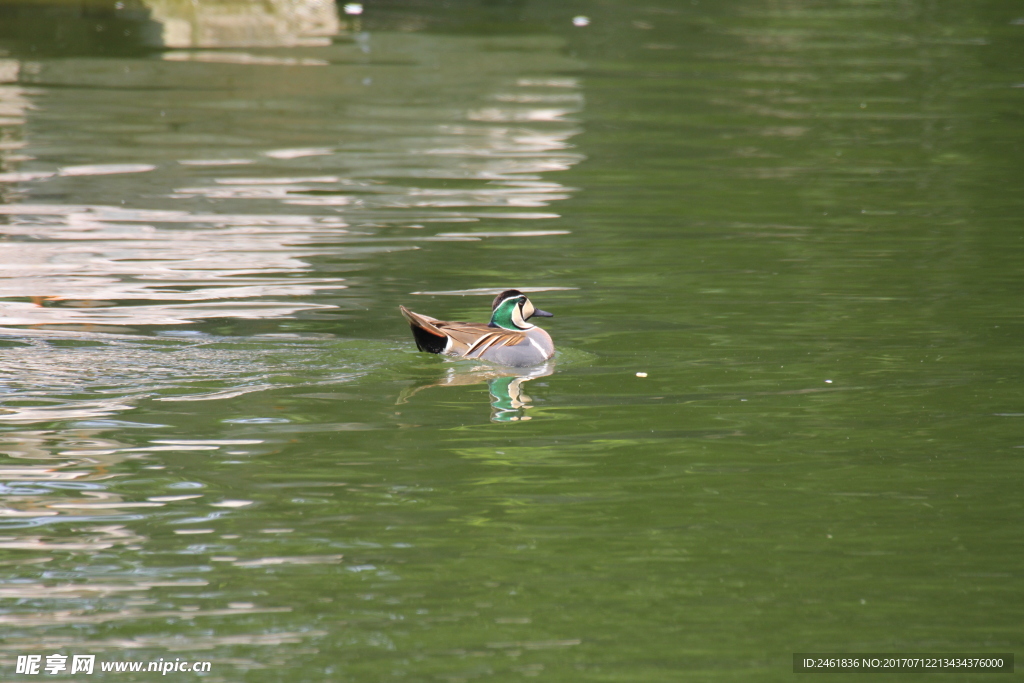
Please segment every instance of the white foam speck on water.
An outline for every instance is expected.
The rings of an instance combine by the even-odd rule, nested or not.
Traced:
[[[315,156],[323,156],[333,154],[336,150],[329,148],[299,148],[297,149],[285,149],[273,150],[263,153],[268,157],[284,160]]]
[[[69,166],[63,167],[59,170],[58,174],[62,176],[91,176],[148,172],[156,169],[156,165],[146,164],[96,164],[92,165],[87,165]]]
[[[194,159],[192,160],[179,160],[178,164],[188,166],[225,166],[246,165],[256,163],[252,160],[248,159]]]

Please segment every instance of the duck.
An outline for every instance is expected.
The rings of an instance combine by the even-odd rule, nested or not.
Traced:
[[[489,324],[448,321],[444,321],[410,311],[404,306],[399,307],[403,316],[409,322],[417,348],[421,351],[467,359],[476,359],[513,367],[527,367],[543,363],[554,355],[554,345],[549,333],[528,321],[535,317],[553,317],[553,314],[536,308],[526,295],[514,288],[499,293],[492,302],[492,314]]]

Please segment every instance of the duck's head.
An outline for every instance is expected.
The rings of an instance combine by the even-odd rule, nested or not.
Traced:
[[[523,330],[535,327],[527,321],[532,317],[553,317],[553,314],[536,308],[524,293],[514,289],[509,289],[496,296],[492,304],[492,317],[489,325],[510,329],[516,329]]]

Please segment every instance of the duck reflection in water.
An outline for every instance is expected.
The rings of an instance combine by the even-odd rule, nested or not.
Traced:
[[[532,399],[523,392],[523,386],[526,382],[553,374],[555,363],[550,361],[530,368],[517,368],[477,365],[468,367],[463,363],[447,368],[444,377],[437,381],[425,383],[404,390],[397,400],[398,405],[406,403],[416,394],[425,389],[441,386],[462,386],[487,382],[492,407],[491,422],[509,422],[532,419],[526,412],[531,407]]]

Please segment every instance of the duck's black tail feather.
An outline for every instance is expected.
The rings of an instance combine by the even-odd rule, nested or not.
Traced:
[[[418,350],[438,354],[443,352],[447,344],[447,337],[439,336],[413,324],[410,325]]]

